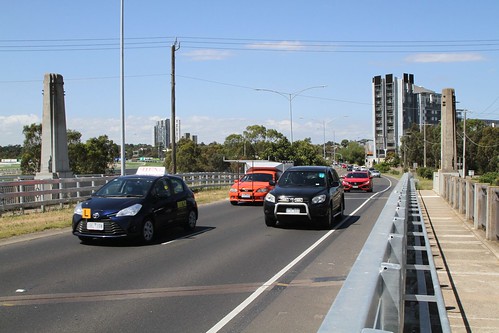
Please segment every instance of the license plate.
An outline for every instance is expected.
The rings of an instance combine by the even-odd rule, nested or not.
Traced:
[[[300,209],[298,208],[286,208],[286,213],[294,213],[292,214],[300,213]]]
[[[243,194],[242,193],[241,198],[251,198],[251,195],[249,194]]]
[[[104,230],[104,223],[102,222],[87,222],[87,229],[90,230],[97,230],[101,231]]]
[[[359,187],[355,185],[356,186],[352,186],[352,188],[357,189]]]

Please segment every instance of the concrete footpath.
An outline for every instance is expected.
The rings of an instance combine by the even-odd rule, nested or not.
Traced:
[[[484,230],[474,230],[471,222],[464,220],[464,216],[453,210],[449,204],[432,190],[420,190],[419,199],[430,241],[452,332],[499,332],[499,241],[486,241]]]

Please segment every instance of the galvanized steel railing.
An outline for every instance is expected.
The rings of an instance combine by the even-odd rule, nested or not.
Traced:
[[[450,327],[427,235],[412,175],[405,173],[390,196],[374,227],[341,289],[322,324],[318,332],[322,333],[389,332],[451,332]]]

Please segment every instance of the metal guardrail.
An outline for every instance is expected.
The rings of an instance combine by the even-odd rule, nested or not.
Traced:
[[[410,174],[406,173],[395,187],[347,278],[318,331],[322,333],[391,332],[451,332],[434,262],[415,187],[414,180]]]
[[[494,186],[484,183],[478,183],[469,178],[464,179],[452,173],[434,173],[434,190],[435,184],[439,184],[437,192],[458,212],[463,215],[465,220],[472,224],[473,229],[481,229],[485,230],[485,239],[492,241],[499,241],[499,186]]]
[[[34,179],[28,180],[22,179],[15,181],[6,181],[0,182],[0,217],[3,212],[10,211],[30,209],[41,209],[43,212],[47,206],[61,205],[75,203],[83,200],[87,198],[96,190],[117,176],[93,176],[80,176],[72,178],[51,179],[41,180]],[[204,173],[191,173],[179,174],[191,189],[199,189],[211,187],[219,187],[232,185],[237,176],[236,174],[220,172],[206,172]]]

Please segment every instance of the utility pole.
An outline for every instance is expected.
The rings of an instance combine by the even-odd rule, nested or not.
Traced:
[[[465,109],[463,110],[462,111],[464,116],[463,121],[463,159],[462,163],[463,171],[463,179],[467,178],[466,177],[466,167],[465,160],[466,142],[466,114],[467,110]]]
[[[171,126],[170,124],[171,130],[171,134],[172,156],[172,173],[175,174],[176,172],[176,130],[175,107],[175,52],[181,48],[179,44],[176,39],[175,42],[171,47]]]
[[[426,127],[427,123],[425,118],[425,123],[423,125],[423,131],[424,137],[423,141],[424,145],[424,156],[423,167],[426,168],[427,164],[427,150],[426,133]]]

